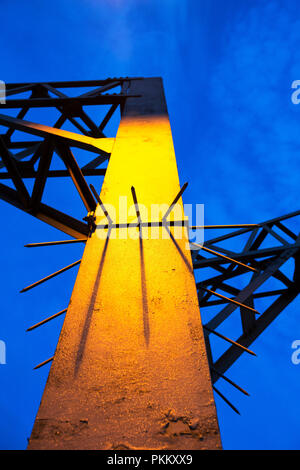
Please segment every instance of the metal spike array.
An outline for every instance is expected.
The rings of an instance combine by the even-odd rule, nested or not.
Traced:
[[[216,264],[221,274],[210,282],[215,288],[209,289],[206,281],[197,283],[198,290],[207,293],[204,298],[199,294],[200,307],[204,301],[204,306],[213,305],[224,303],[232,306],[231,311],[236,308],[240,308],[244,316],[247,311],[249,314],[249,321],[253,323],[252,315],[261,315],[253,306],[243,302],[238,293],[232,298],[215,291],[220,285],[221,289],[225,287],[223,279],[249,271],[253,272],[254,280],[261,272],[264,267],[263,263],[260,263],[250,257],[250,266],[247,256],[241,257],[237,254],[237,259],[210,248],[206,246],[229,237],[227,234],[205,243],[205,246],[192,242],[190,243],[200,249],[194,257],[194,268],[202,265],[209,266],[212,259],[212,265]],[[95,226],[95,214],[91,211],[86,219],[92,220],[91,226],[93,230],[98,229],[129,227],[138,227],[142,236],[141,227],[164,226],[170,234],[168,227],[176,225],[187,226],[188,230],[203,229],[241,229],[234,232],[231,237],[241,233],[252,232],[246,249],[254,245],[255,236],[261,228],[283,242],[282,237],[273,233],[269,225],[264,224],[241,224],[190,226],[186,220],[176,221],[166,221],[175,205],[189,184],[185,183],[176,196],[160,221],[142,221],[136,190],[134,186],[130,188],[136,212],[137,222],[128,222],[124,224],[114,223],[94,186],[90,184],[91,193],[101,208],[107,220],[107,224]],[[227,342],[234,348],[239,351],[238,358],[241,353],[246,352],[253,356],[257,355],[244,344],[244,338],[234,341],[216,330],[217,324],[212,321],[203,326],[209,358],[212,358],[209,343],[209,334],[213,334]],[[222,367],[218,367],[218,361],[215,365],[210,359],[210,369],[213,382],[221,378],[248,397],[249,393],[225,375]],[[76,243],[86,243],[88,237],[71,240],[66,240],[49,242],[33,243],[24,246],[28,248],[69,244]],[[21,292],[25,292],[79,264],[81,259],[24,288]],[[294,253],[300,248],[300,242],[297,236],[282,224],[284,217],[276,219],[276,226],[293,239],[297,248]],[[28,328],[27,331],[31,331],[65,313],[67,308],[53,315]],[[213,385],[214,390],[237,414],[241,414],[234,405]],[[200,250],[215,256],[215,258],[207,258],[197,261],[197,257]],[[37,365],[34,369],[38,369],[52,361],[53,357]],[[283,295],[286,289],[276,291],[264,294],[278,294]],[[212,295],[217,297],[220,301],[206,301]],[[218,266],[229,262],[229,268],[225,269]],[[235,290],[228,287],[230,293],[235,293]],[[283,243],[286,248],[292,248],[292,246],[287,246]],[[232,266],[236,266],[236,270],[232,270]],[[264,295],[257,293],[256,297]],[[261,234],[260,242],[264,239]]]
[[[212,380],[213,384],[220,378],[226,381],[246,395],[250,396],[246,391],[229,379],[224,373],[244,352],[256,356],[248,347],[274,319],[299,293],[300,275],[300,237],[282,223],[283,221],[300,215],[300,210],[259,224],[246,224],[224,225],[190,226],[189,230],[202,229],[240,229],[205,241],[204,246],[193,243],[200,250],[192,252],[193,266],[195,271],[200,268],[212,268],[218,271],[218,275],[196,283],[200,308],[219,305],[224,305],[222,310],[213,317],[203,326]],[[216,330],[231,314],[236,308],[240,309],[243,334],[235,341]],[[241,253],[237,253],[232,257],[227,256],[227,250],[215,246],[219,243],[249,233],[248,239]],[[210,334],[216,335],[231,345],[214,363],[209,338]],[[253,272],[252,277],[244,289],[238,289],[227,282],[238,276],[244,275],[248,269]],[[272,290],[264,292],[254,292],[265,282],[272,277],[283,283],[285,288]],[[276,297],[275,301],[263,312],[259,313],[254,307],[254,300],[258,298],[271,298]],[[292,280],[279,269],[290,257],[295,259],[295,271]],[[275,238],[277,242],[276,246],[260,249],[260,245],[264,242],[267,236]],[[214,386],[214,390],[235,412],[239,413],[229,400]],[[201,250],[215,256],[209,259],[199,254]],[[217,288],[234,296],[232,297],[215,292]],[[218,300],[210,300],[210,296],[216,296]],[[285,237],[289,237],[292,241],[288,241]],[[227,268],[222,266],[229,263]],[[275,229],[280,230],[280,235]],[[277,246],[279,241],[282,246]],[[226,254],[219,253],[223,250]]]

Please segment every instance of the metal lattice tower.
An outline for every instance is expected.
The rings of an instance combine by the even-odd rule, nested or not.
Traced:
[[[235,228],[234,232],[206,241],[196,252],[187,250],[189,227],[183,212],[181,197],[186,185],[180,189],[169,121],[161,78],[126,78],[89,81],[9,84],[6,88],[8,98],[1,108],[18,110],[17,116],[0,114],[0,125],[8,129],[0,138],[1,169],[0,179],[11,179],[15,189],[0,183],[1,199],[53,226],[73,238],[65,241],[32,243],[30,247],[74,243],[85,243],[83,258],[23,289],[23,293],[80,263],[79,271],[68,308],[64,309],[30,328],[34,329],[65,313],[65,320],[54,357],[39,364],[37,368],[53,360],[49,376],[29,444],[29,449],[142,449],[215,449],[221,446],[212,388],[236,411],[235,407],[212,385],[221,377],[245,392],[224,374],[243,352],[254,354],[248,347],[298,294],[299,237],[282,222],[299,215],[300,211],[262,223],[242,226],[208,226],[203,228]],[[83,221],[64,213],[60,207],[51,207],[43,200],[46,181],[54,177],[70,177],[84,204]],[[121,195],[134,201],[135,213],[131,221],[111,217],[108,205],[116,206]],[[221,332],[222,324],[238,308],[243,332],[239,338],[229,338]],[[144,220],[140,205],[148,207],[156,203],[168,203],[169,209],[161,220]],[[55,123],[23,119],[34,109],[56,109],[60,116]],[[214,361],[209,339],[211,334],[217,335],[231,345],[226,352]],[[223,247],[222,242],[248,233],[249,237],[241,252]],[[221,310],[202,327],[198,305],[204,307],[221,305]],[[121,119],[116,137],[107,138],[103,131],[119,108]],[[256,292],[272,276],[283,283],[283,289]],[[156,225],[159,233],[166,231],[169,237],[152,239],[143,235],[150,223]],[[105,177],[100,195],[85,180],[90,176]],[[295,258],[295,275],[290,279],[279,269],[291,258]],[[194,275],[207,267],[216,270],[216,275],[195,283]],[[262,297],[274,299],[261,315],[255,308],[255,299]],[[100,121],[90,116],[89,109],[99,110],[105,105],[110,107]],[[112,236],[121,230],[130,231],[138,236],[124,239]],[[234,278],[245,276],[247,284],[241,289],[233,285]],[[280,242],[267,248],[260,247],[267,237]],[[52,167],[54,154],[63,164],[65,169]],[[86,153],[84,166],[78,164],[77,151]],[[178,220],[171,211],[176,203],[182,209]],[[178,241],[172,232],[180,227],[184,236]],[[30,193],[24,181],[30,178],[35,182]],[[77,132],[63,129],[66,123],[72,124]],[[14,138],[16,132],[25,136],[22,140]],[[107,168],[98,167],[108,161]]]

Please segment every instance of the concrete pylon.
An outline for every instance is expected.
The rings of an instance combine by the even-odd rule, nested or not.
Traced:
[[[48,379],[29,443],[28,449],[217,449],[221,447],[220,437],[201,321],[186,228],[180,228],[184,236],[177,238],[172,231],[178,228],[170,227],[171,237],[163,226],[158,228],[159,237],[144,236],[145,228],[130,228],[96,229],[88,239]],[[141,96],[128,99],[125,106],[100,195],[114,222],[124,222],[124,212],[112,211],[127,197],[128,205],[133,204],[131,189],[134,185],[141,210],[141,218],[151,220],[151,208],[153,204],[170,204],[180,189],[171,132],[161,78],[131,80],[130,93]],[[101,207],[96,206],[96,224],[101,225],[105,219]],[[131,212],[126,219],[136,220],[135,213]]]

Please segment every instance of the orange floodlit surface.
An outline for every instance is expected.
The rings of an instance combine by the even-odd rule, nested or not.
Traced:
[[[181,228],[184,237],[174,238],[175,227],[170,227],[170,236],[155,238],[139,237],[139,228],[130,227],[137,235],[122,239],[112,234],[113,230],[97,229],[88,240],[75,285],[41,405],[28,448],[103,449],[201,449],[220,448],[220,438],[200,318],[195,282],[185,228]],[[138,202],[148,208],[152,204],[170,204],[180,189],[169,119],[165,108],[160,79],[152,79],[148,100],[157,100],[157,109],[148,103],[146,96],[142,113],[135,113],[135,102],[126,105],[114,145],[100,196],[105,205],[118,205],[120,195],[132,200],[131,185],[135,188]],[[96,222],[103,221],[103,211],[98,205]],[[142,82],[137,82],[135,91],[139,92]]]

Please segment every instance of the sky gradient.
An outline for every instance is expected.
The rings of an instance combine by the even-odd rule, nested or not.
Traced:
[[[121,76],[163,76],[181,183],[190,182],[183,202],[205,204],[205,220],[206,224],[256,223],[299,209],[299,141],[300,107],[291,102],[292,82],[300,78],[300,14],[297,1],[215,0],[53,0],[50,5],[42,1],[1,0],[1,80],[12,82],[93,79]],[[62,322],[61,318],[28,335],[24,332],[28,326],[66,307],[71,294],[76,272],[70,272],[24,295],[18,294],[19,289],[81,257],[82,248],[69,246],[34,251],[23,248],[24,243],[63,238],[57,231],[1,201],[2,229],[0,233],[1,253],[1,308],[0,337],[7,344],[7,365],[0,365],[0,449],[21,449],[26,447],[48,374],[49,366],[34,372],[31,367],[53,355]],[[242,412],[238,417],[216,396],[216,403],[224,449],[300,449],[298,427],[300,383],[299,379],[300,367],[291,363],[292,341],[300,339],[299,314],[300,300],[296,299],[252,346],[259,357],[241,357],[227,374],[250,392],[250,399],[220,381],[219,387]],[[76,204],[60,184],[51,191],[51,197],[75,210]],[[298,232],[297,225],[290,225]]]

